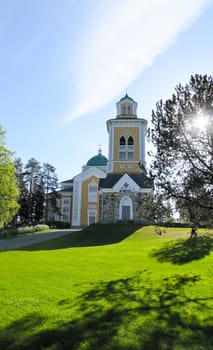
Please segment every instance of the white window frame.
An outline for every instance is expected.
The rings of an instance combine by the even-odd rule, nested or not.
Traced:
[[[67,222],[71,221],[70,220],[70,199],[68,198],[63,198],[62,201],[62,221]]]
[[[91,223],[90,222],[90,218],[94,218],[94,223],[97,223],[97,210],[96,210],[92,209],[94,210],[88,210],[88,225],[93,224]]]
[[[119,161],[134,161],[135,159],[135,142],[133,136],[128,136],[128,138],[121,136],[119,140]],[[129,145],[128,142],[130,137],[131,138],[133,139],[133,144]],[[120,144],[121,140],[121,138],[124,138],[125,140],[125,144]]]
[[[89,183],[88,188],[88,202],[97,202],[98,194],[98,187],[97,183],[93,181],[94,182]]]

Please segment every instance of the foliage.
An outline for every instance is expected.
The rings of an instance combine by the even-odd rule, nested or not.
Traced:
[[[19,198],[19,210],[17,214],[17,219],[18,223],[20,222],[23,224],[27,224],[28,220],[28,192],[27,187],[25,183],[24,176],[23,168],[23,164],[20,158],[16,158],[14,162],[14,165],[16,170],[16,174],[17,182],[19,190],[20,195]]]
[[[17,229],[17,233],[20,234],[32,233],[36,232],[45,231],[49,229],[49,226],[44,224],[39,224],[34,226],[30,226],[18,227]]]
[[[56,221],[52,220],[54,221],[49,221],[48,220],[47,225],[50,225],[48,226],[54,228],[63,229],[70,228],[70,223],[68,222],[60,221]]]
[[[43,188],[42,177],[41,167],[39,163],[36,159],[32,158],[28,161],[28,162],[25,167],[25,171],[24,176],[25,184],[27,188],[27,204],[28,206],[27,221],[30,225],[31,224],[35,223],[42,219],[43,215],[44,192]]]
[[[45,203],[44,214],[44,219],[46,223],[48,220],[48,215],[50,208],[55,212],[58,212],[57,204],[58,194],[57,195],[58,180],[57,176],[55,172],[55,168],[51,165],[49,163],[45,163],[43,164],[42,173],[42,177],[44,188]]]
[[[46,224],[37,224],[35,227],[35,231],[38,232],[42,231],[49,230],[49,226]]]
[[[18,220],[18,223],[25,224],[35,224],[43,219],[47,222],[47,218],[50,204],[57,211],[56,204],[57,194],[56,190],[58,185],[57,181],[57,177],[55,173],[55,168],[51,165],[47,163],[43,164],[43,167],[35,158],[31,158],[24,167],[22,163],[20,158],[15,159],[16,175],[20,193],[20,201],[19,199],[20,208],[17,216]],[[51,196],[49,195],[51,190]]]
[[[177,209],[185,220],[189,220],[192,224],[197,225],[200,223],[211,223],[212,219],[213,201],[213,78],[209,76],[196,75],[191,77],[189,83],[184,88],[180,83],[176,88],[175,94],[169,99],[164,102],[159,101],[156,106],[156,111],[153,111],[152,118],[153,127],[150,131],[150,136],[156,148],[155,156],[152,166],[152,173],[155,178],[155,183],[159,191],[175,201]]]
[[[172,349],[197,350],[211,350],[213,342],[212,328],[213,310],[211,265],[213,261],[212,246],[208,241],[198,246],[192,257],[184,253],[184,259],[180,260],[182,248],[176,243],[182,238],[183,245],[189,231],[182,228],[168,229],[165,235],[157,236],[154,231],[154,227],[146,227],[139,229],[130,225],[93,225],[85,230],[77,233],[73,232],[61,238],[27,247],[22,250],[0,253],[0,276],[1,284],[0,297],[1,309],[0,330],[0,348],[11,350],[63,349],[82,350],[104,349],[109,350],[145,350],[149,349],[168,350]],[[172,260],[172,245],[176,259]],[[92,241],[94,235],[99,245]],[[152,255],[158,248],[158,255]],[[116,231],[120,238],[116,241]],[[184,248],[190,252],[190,246]],[[163,263],[161,258],[166,253]]]
[[[0,237],[3,238],[10,238],[14,236],[31,233],[40,232],[49,230],[49,226],[44,224],[37,224],[39,225],[32,226],[14,227],[5,227],[4,229],[0,230]]]
[[[164,201],[164,199],[162,195],[157,193],[158,194],[154,194],[148,195],[144,198],[143,206],[146,212],[145,216],[153,223],[157,225],[163,224],[167,222],[171,218],[172,212],[171,206],[170,206],[169,202]]]
[[[9,222],[13,218],[16,213],[18,209],[18,203],[17,203],[19,195],[15,174],[15,170],[11,152],[6,149],[4,145],[4,139],[5,133],[0,125],[0,227]]]

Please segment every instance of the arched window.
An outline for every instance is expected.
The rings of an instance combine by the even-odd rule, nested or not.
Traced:
[[[126,106],[123,106],[122,109],[122,114],[126,114]]]
[[[121,146],[126,145],[126,141],[125,137],[122,136],[120,139],[120,144]]]
[[[132,199],[128,196],[123,196],[119,204],[119,220],[127,221],[129,220],[133,220],[133,206]]]
[[[97,200],[97,195],[98,187],[96,183],[94,182],[93,182],[89,184],[88,187],[88,202],[96,202]]]
[[[124,136],[123,135],[120,139],[119,144],[119,160],[126,160],[126,140]]]
[[[127,114],[131,114],[131,109],[129,105],[127,109]]]
[[[127,155],[127,159],[130,161],[134,160],[134,140],[132,136],[131,135],[128,139]]]
[[[131,135],[128,139],[128,146],[130,146],[134,145],[134,140],[132,136]]]
[[[126,142],[126,139],[123,135],[120,139],[119,144],[119,160],[123,161],[127,160],[129,161],[133,161],[134,159],[134,140],[132,136],[129,136]]]

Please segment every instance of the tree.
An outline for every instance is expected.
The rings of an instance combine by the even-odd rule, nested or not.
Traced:
[[[33,223],[37,223],[41,221],[42,220],[43,222],[44,210],[44,202],[45,198],[44,193],[44,187],[42,179],[42,177],[41,177],[39,182],[37,183],[35,183],[32,196],[33,206]]]
[[[172,215],[172,211],[170,203],[165,201],[162,195],[157,193],[155,194],[147,195],[147,196],[144,200],[144,201],[143,205],[146,211],[146,215],[149,220],[156,225],[160,225],[164,224],[170,219]]]
[[[29,223],[28,222],[28,191],[26,183],[24,179],[23,162],[22,164],[21,158],[16,158],[14,162],[15,167],[16,171],[16,177],[20,195],[19,196],[19,209],[17,214],[16,223],[18,217],[18,223],[25,224]]]
[[[50,207],[54,210],[57,211],[57,203],[58,193],[57,195],[58,180],[57,175],[56,175],[54,166],[53,166],[48,163],[44,163],[43,166],[42,170],[42,174],[44,189],[44,196],[45,200],[44,211],[44,216],[45,224],[48,220],[48,215]]]
[[[21,224],[33,224],[43,220],[47,223],[48,216],[49,206],[56,212],[58,211],[57,204],[56,206],[58,195],[56,190],[58,186],[57,177],[55,172],[55,168],[51,165],[45,162],[42,167],[39,162],[35,158],[31,158],[24,167],[19,157],[15,161],[16,174],[20,195],[19,201],[20,207],[18,214]]]
[[[44,194],[42,178],[42,174],[41,167],[39,163],[36,159],[32,158],[31,158],[25,166],[24,179],[27,189],[27,213],[28,222],[29,224],[33,224],[40,221],[43,217]]]
[[[213,205],[213,78],[209,76],[196,75],[191,77],[189,83],[185,86],[178,84],[172,97],[164,102],[161,100],[156,105],[156,111],[152,111],[152,122],[153,126],[150,130],[150,137],[156,148],[152,165],[152,174],[155,178],[155,183],[159,192],[165,194],[168,199],[172,198],[175,202],[178,209],[187,215],[192,225],[197,225],[201,222],[209,223],[212,219]]]
[[[12,159],[12,153],[4,147],[4,141],[5,133],[0,125],[0,227],[7,223],[11,221],[13,217],[17,212],[19,207],[18,202],[19,193],[17,184],[16,180],[14,163]]]

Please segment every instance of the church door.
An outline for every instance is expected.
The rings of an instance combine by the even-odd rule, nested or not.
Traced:
[[[119,206],[119,220],[125,221],[132,220],[133,220],[133,207],[131,198],[128,196],[124,196],[121,200]]]
[[[130,206],[124,205],[122,207],[122,220],[126,221],[129,220],[130,220]]]

